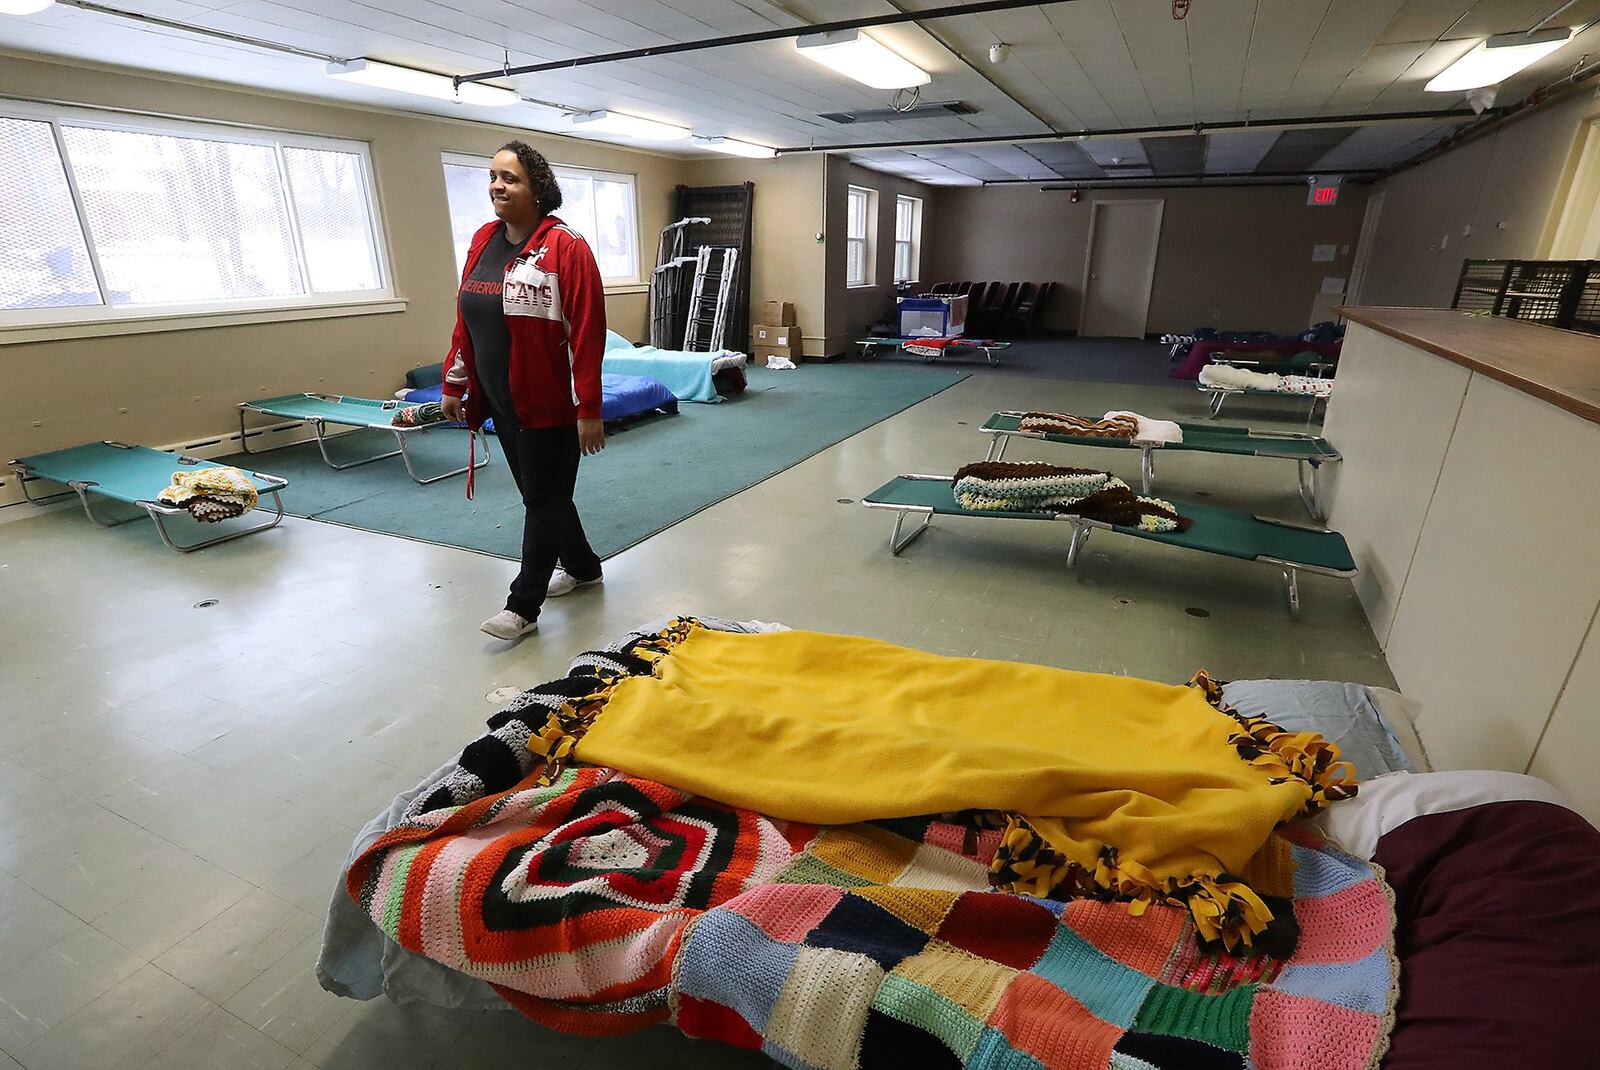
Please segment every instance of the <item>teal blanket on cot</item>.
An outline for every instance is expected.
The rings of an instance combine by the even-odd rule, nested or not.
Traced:
[[[614,331],[608,330],[602,370],[609,374],[646,376],[661,381],[679,401],[715,403],[722,400],[713,383],[712,360],[721,353],[671,351],[649,346],[637,347]]]

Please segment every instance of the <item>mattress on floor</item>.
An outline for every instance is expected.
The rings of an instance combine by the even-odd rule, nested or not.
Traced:
[[[613,331],[608,331],[602,366],[606,372],[648,376],[659,380],[667,386],[678,400],[704,403],[720,401],[723,393],[738,393],[744,389],[747,356],[743,353],[727,350],[708,352],[691,352],[660,349],[653,346],[637,346]]]
[[[655,411],[675,414],[678,410],[678,400],[665,385],[646,376],[603,373],[601,377],[602,397],[602,419],[607,423],[631,419]],[[436,384],[403,392],[402,399],[411,405],[439,401],[442,396],[442,385]],[[487,429],[493,431],[493,420],[486,422]]]

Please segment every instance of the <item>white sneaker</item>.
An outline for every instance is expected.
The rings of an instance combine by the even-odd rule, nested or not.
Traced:
[[[553,573],[547,589],[547,597],[557,597],[565,595],[580,587],[597,585],[603,582],[603,576],[597,577],[591,580],[579,580],[562,568],[558,566]]]
[[[508,641],[513,641],[537,630],[537,622],[528,620],[520,615],[507,609],[502,611],[479,625],[481,631],[497,639]]]

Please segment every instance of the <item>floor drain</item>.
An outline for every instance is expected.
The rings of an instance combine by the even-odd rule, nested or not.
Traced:
[[[199,601],[193,604],[193,608],[198,609],[205,609],[213,607],[219,604],[219,599],[211,598]]]
[[[1114,599],[1116,604],[1125,606],[1135,604],[1136,600],[1130,597],[1124,596],[1119,596]]]
[[[854,504],[855,500],[851,498],[839,498],[835,500],[839,504]]]
[[[1205,618],[1210,616],[1210,611],[1200,607],[1186,607],[1184,612],[1192,617]]]

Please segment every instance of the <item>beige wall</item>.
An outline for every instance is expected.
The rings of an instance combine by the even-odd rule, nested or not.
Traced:
[[[1569,176],[1583,122],[1600,114],[1600,105],[1589,92],[1578,92],[1496,132],[1376,184],[1383,197],[1360,304],[1449,307],[1463,258],[1537,258],[1544,255],[1543,244],[1554,206]]]
[[[1043,318],[1047,329],[1077,330],[1093,200],[1163,199],[1165,208],[1147,328],[1150,333],[1186,331],[1200,325],[1285,332],[1303,330],[1312,320],[1313,305],[1325,276],[1348,278],[1364,212],[1365,191],[1347,185],[1336,207],[1308,207],[1305,187],[1087,191],[1075,205],[1066,191],[1043,192],[1036,186],[951,187],[940,191],[939,223],[928,246],[933,260],[923,269],[924,280],[1054,281],[1058,285]],[[1336,244],[1338,255],[1333,263],[1312,262],[1313,245]]]
[[[890,315],[894,293],[893,277],[896,198],[902,195],[923,199],[923,247],[920,276],[931,281],[928,239],[940,226],[934,188],[908,179],[868,169],[841,158],[827,157],[827,206],[826,281],[828,296],[825,352],[832,355],[847,352],[851,340],[864,336],[866,328]],[[851,184],[877,192],[876,226],[872,251],[873,269],[871,285],[846,287],[846,255],[847,191]]]
[[[522,136],[556,162],[637,174],[641,266],[647,272],[684,163],[678,159],[481,124],[343,107],[131,74],[8,57],[0,65],[0,97],[61,101],[329,135],[369,142],[396,293],[408,302],[405,311],[385,314],[0,345],[0,362],[14,391],[7,408],[33,418],[0,420],[0,460],[105,438],[158,446],[214,436],[236,426],[235,403],[252,397],[310,390],[385,396],[401,385],[406,369],[443,358],[453,324],[456,277],[440,152],[490,153],[511,136]],[[611,326],[635,339],[645,336],[647,300],[641,286],[607,295]]]
[[[816,237],[824,231],[822,190],[825,157],[816,153],[764,160],[729,158],[687,161],[682,171],[684,184],[700,186],[730,185],[754,181],[752,232],[751,323],[759,322],[761,304],[769,299],[794,303],[807,354],[821,354],[827,295],[824,271],[824,246]],[[750,340],[726,340],[729,347],[742,348],[750,345]]]

